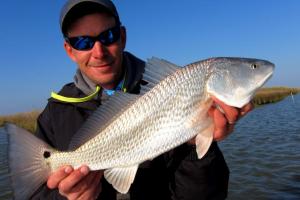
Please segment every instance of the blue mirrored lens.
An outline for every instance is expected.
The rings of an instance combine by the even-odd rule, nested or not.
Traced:
[[[69,38],[66,38],[66,39],[73,48],[79,50],[88,50],[92,49],[96,41],[98,41],[102,44],[106,46],[107,46],[117,41],[120,37],[120,26],[116,26],[116,27],[111,28],[99,34],[99,36],[95,37],[85,36],[81,36]]]
[[[104,32],[99,35],[99,40],[102,44],[107,45],[109,45],[117,41],[120,37],[120,29],[119,27],[115,27],[113,28],[108,30]]]
[[[74,42],[72,46],[76,49],[80,50],[83,49],[81,50],[87,49],[91,49],[94,45],[95,41],[92,38],[88,37],[77,37],[79,38],[75,41]]]

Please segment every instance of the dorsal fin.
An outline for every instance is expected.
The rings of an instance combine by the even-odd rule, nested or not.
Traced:
[[[148,84],[144,86],[141,87],[141,94],[143,94],[149,91],[150,90],[161,81],[165,78],[171,74],[172,74],[177,70],[181,68],[181,67],[178,66],[165,60],[154,57],[153,57],[147,61],[145,67],[145,71],[143,75],[143,80],[147,82],[148,82]]]
[[[143,80],[147,82],[148,84],[141,87],[140,95],[136,95],[125,93],[118,91],[112,96],[91,115],[79,130],[74,136],[71,141],[69,145],[69,150],[75,149],[94,137],[98,134],[108,125],[136,101],[136,99],[150,90],[162,80],[180,68],[176,65],[164,60],[157,58],[153,57],[146,62],[145,71],[143,75]]]
[[[120,91],[116,91],[114,95],[107,100],[97,109],[94,112],[77,132],[73,137],[69,145],[69,150],[73,150],[77,148],[100,133],[104,128],[121,114],[129,107],[133,104],[140,95],[125,93]]]

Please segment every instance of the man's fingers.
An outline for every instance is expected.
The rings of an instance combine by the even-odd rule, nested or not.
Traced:
[[[82,179],[88,175],[89,171],[89,170],[87,166],[83,166],[73,171],[72,173],[59,183],[59,186],[58,186],[60,193],[65,194],[70,192],[76,184],[78,184]]]
[[[65,178],[70,175],[70,174],[73,170],[74,169],[70,166],[65,166],[63,167],[62,167],[55,172],[50,175],[47,182],[47,186],[51,189],[57,188],[60,182]]]
[[[82,166],[75,170],[70,166],[66,166],[68,167],[63,167],[58,170],[52,174],[49,178],[47,183],[49,188],[53,189],[58,188],[60,194],[66,197],[71,200],[80,198],[85,199],[95,199],[98,195],[100,193],[101,189],[99,185],[101,179],[103,175],[103,171],[98,171],[90,172],[88,166]]]
[[[226,105],[226,104],[219,100],[215,97],[212,97],[214,103],[208,111],[208,115],[213,119],[215,127],[214,134],[214,140],[218,141],[222,140],[228,136],[234,129],[234,125],[237,121],[241,117],[245,115],[253,109],[254,107],[252,103],[249,103],[242,107],[243,108],[238,108]]]
[[[103,171],[95,171],[91,172],[78,183],[78,184],[73,187],[71,191],[69,191],[69,199],[96,199],[98,196],[101,190],[101,185],[99,185],[101,178],[103,174]]]
[[[245,105],[245,106],[241,108],[240,112],[240,116],[244,116],[245,115],[249,112],[254,109],[254,104],[251,102]]]
[[[74,190],[78,190],[79,189],[80,191],[80,189],[82,190],[86,190],[94,185],[98,185],[102,176],[101,174],[104,174],[102,173],[101,172],[99,176],[99,171],[94,171],[92,172],[91,172],[85,177],[75,186],[74,185]],[[76,189],[77,187],[78,189]]]
[[[92,190],[90,189],[96,186],[93,183],[93,181],[96,175],[92,173],[90,173],[84,177],[75,185],[73,187],[66,191],[63,191],[63,188],[60,189],[60,193],[63,195],[64,195],[70,199],[80,199],[79,197],[83,195],[83,196],[87,196],[85,195],[90,193],[89,192]],[[81,198],[84,199],[88,199],[86,198]]]
[[[226,134],[227,128],[227,120],[224,115],[220,110],[216,109],[212,110],[214,111],[211,111],[212,113],[215,127],[214,132],[214,136],[213,134],[214,140],[218,141],[222,139],[228,135]]]
[[[218,109],[214,109],[213,116],[214,121],[219,123],[215,123],[216,128],[219,129],[225,129],[227,124],[227,120],[224,114],[225,113],[223,113]]]
[[[216,108],[217,108],[221,111],[219,112],[223,112],[227,119],[228,123],[233,124],[239,119],[240,112],[239,109],[231,106],[226,105],[226,104],[219,100],[214,97],[212,97],[215,103],[217,104]]]
[[[95,187],[91,188],[92,197],[93,199],[97,199],[97,198],[102,190],[102,186],[100,182],[103,175],[103,171],[97,171],[92,181],[92,182],[94,186]]]

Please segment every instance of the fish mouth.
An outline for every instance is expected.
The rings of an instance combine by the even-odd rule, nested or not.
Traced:
[[[267,81],[267,80],[271,78],[273,74],[273,70],[267,74],[261,81],[257,82],[257,86],[258,86],[257,88],[253,90],[252,95],[251,93],[248,97],[247,95],[243,98],[242,99],[244,100],[241,100],[241,103],[237,105],[232,105],[240,108],[243,106],[251,100],[255,95],[255,94],[260,87],[264,85]]]
[[[265,78],[258,82],[258,85],[261,86],[268,80],[273,76],[273,71],[270,72],[270,73],[265,76]]]

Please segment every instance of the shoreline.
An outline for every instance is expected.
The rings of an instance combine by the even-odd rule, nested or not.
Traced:
[[[278,87],[269,87],[265,88],[261,88],[256,94],[252,101],[253,102],[255,106],[261,106],[265,104],[274,103],[278,102],[289,96],[294,95],[298,93],[300,93],[300,88]],[[32,132],[32,133],[35,132],[36,126],[36,120],[39,115],[42,112],[39,110],[34,110],[30,112],[18,113],[10,115],[6,115],[0,116],[0,127],[5,126],[3,125],[7,122],[13,123]]]
[[[267,88],[261,88],[256,94],[252,101],[255,105],[256,106],[260,106],[265,104],[274,103],[278,102],[286,98],[286,97],[300,93],[300,88],[279,87],[269,87]]]

